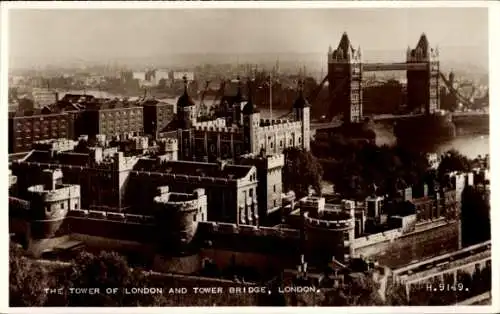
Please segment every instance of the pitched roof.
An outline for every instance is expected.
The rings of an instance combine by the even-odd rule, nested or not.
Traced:
[[[422,33],[415,49],[419,49],[420,48],[424,53],[428,51],[429,45],[428,39],[427,38],[425,34],[426,33]]]
[[[350,50],[352,51],[350,52],[354,52],[354,48],[352,46],[348,36],[346,32],[344,32],[342,36],[338,46],[337,49],[338,50],[342,49],[343,52],[346,53]]]

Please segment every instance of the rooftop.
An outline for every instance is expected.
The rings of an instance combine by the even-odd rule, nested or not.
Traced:
[[[234,165],[230,164],[226,165],[222,165],[217,163],[207,163],[188,161],[168,161],[162,163],[155,159],[145,158],[141,158],[137,163],[134,168],[135,171],[144,171],[169,173],[179,175],[222,178],[229,179],[239,179],[246,176],[252,168],[252,166],[242,165]]]

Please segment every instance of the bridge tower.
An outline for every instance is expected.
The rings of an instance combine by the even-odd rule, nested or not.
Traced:
[[[426,114],[432,114],[439,110],[439,54],[438,50],[430,47],[426,35],[422,34],[415,49],[408,47],[407,54],[407,105],[410,110],[424,109]],[[412,64],[425,64],[423,71],[421,67],[412,67]]]
[[[363,117],[362,100],[362,69],[360,48],[356,49],[353,48],[346,32],[344,32],[339,43],[338,47],[334,50],[330,47],[328,54],[328,71],[329,93],[330,105],[328,114],[330,119],[338,114],[343,114],[344,123],[354,123],[361,122]]]

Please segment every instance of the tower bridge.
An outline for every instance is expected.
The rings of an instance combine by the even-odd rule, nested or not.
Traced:
[[[353,47],[347,33],[344,32],[335,51],[331,46],[328,53],[328,72],[327,76],[329,91],[328,118],[341,114],[347,123],[355,123],[363,121],[363,73],[370,71],[392,71],[403,70],[407,72],[407,79],[408,107],[412,109],[423,108],[426,114],[432,114],[439,110],[439,50],[430,47],[426,35],[422,34],[415,48],[407,48],[406,62],[384,63],[363,63],[361,49]]]
[[[440,86],[443,85],[463,103],[470,106],[471,102],[454,88],[453,83],[440,71],[439,50],[435,48],[431,48],[425,34],[422,34],[415,48],[407,48],[405,61],[378,63],[365,63],[362,59],[361,48],[354,49],[347,34],[344,32],[336,49],[330,47],[328,53],[328,73],[321,81],[319,85],[310,95],[309,99],[312,103],[324,86],[328,84],[328,96],[326,121],[330,121],[337,116],[343,116],[343,123],[355,123],[364,121],[363,110],[363,101],[364,73],[380,71],[406,71],[407,81],[407,106],[410,111],[422,110],[426,116],[439,112],[440,97],[439,93]],[[316,129],[332,127],[339,125],[341,121],[329,123],[317,123],[310,128]],[[374,117],[374,120],[399,119],[403,116],[395,115],[388,115],[384,117]],[[283,118],[291,114],[287,113],[279,118]],[[408,115],[403,118],[411,117],[415,115]]]

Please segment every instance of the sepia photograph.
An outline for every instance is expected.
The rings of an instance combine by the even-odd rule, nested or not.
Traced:
[[[8,66],[2,70],[2,111],[7,112],[8,160],[8,248],[8,278],[8,296],[5,302],[10,309],[33,308],[143,307],[286,307],[386,307],[417,307],[463,307],[491,312],[494,302],[492,266],[492,217],[490,213],[490,57],[490,9],[485,1],[475,6],[336,6],[315,7],[301,1],[298,6],[181,5],[132,7],[83,5],[2,5],[4,56]]]

